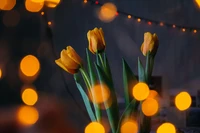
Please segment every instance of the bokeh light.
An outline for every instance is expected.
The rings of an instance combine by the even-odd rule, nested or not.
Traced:
[[[22,73],[26,76],[33,76],[37,74],[40,68],[40,64],[38,60],[35,56],[31,55],[28,55],[26,56],[21,60],[20,65],[20,69]]]
[[[141,19],[139,18],[138,17],[137,22],[141,22]]]
[[[175,104],[177,108],[181,111],[183,111],[187,109],[191,106],[192,100],[190,94],[187,92],[180,92],[180,93],[176,95],[175,100]]]
[[[196,3],[199,8],[200,8],[200,0],[195,0]]]
[[[147,98],[142,104],[142,112],[147,116],[151,116],[155,115],[158,111],[159,105],[157,101],[158,100],[156,100],[152,98]]]
[[[37,93],[34,89],[30,88],[26,88],[24,91],[23,89],[22,96],[21,95],[23,102],[27,105],[33,105],[37,102],[38,98],[38,94]]]
[[[115,5],[112,3],[104,3],[106,4],[102,5],[98,14],[99,19],[104,22],[111,22],[116,16],[117,9]]]
[[[102,84],[98,84],[96,85],[90,89],[91,91],[90,98],[91,98],[93,102],[101,104],[99,103],[102,103],[108,101],[108,100],[110,96],[110,91],[108,87],[106,85]],[[92,99],[95,98],[95,100]]]
[[[149,88],[147,84],[142,82],[140,82],[136,84],[133,88],[132,93],[134,98],[139,101],[145,100],[148,96],[149,94]]]
[[[163,124],[159,126],[156,132],[157,133],[176,133],[176,129],[174,125],[170,123],[163,123]]]
[[[150,90],[149,94],[147,98],[154,98],[158,97],[158,92],[154,90]]]
[[[104,129],[103,125],[99,124],[101,123],[96,122],[92,122],[88,124],[85,129],[85,133],[105,133],[105,129]]]
[[[0,67],[0,79],[2,78],[3,72],[2,74],[2,69]]]
[[[36,2],[37,1],[30,0],[26,0],[25,2],[25,6],[28,11],[31,12],[38,12],[43,8],[44,4],[44,0],[40,1],[40,0]]]
[[[10,11],[5,12],[4,16],[3,14],[3,24],[7,27],[14,27],[18,24],[20,20],[20,16],[19,12],[15,10],[12,10]]]
[[[60,2],[60,0],[46,0],[44,1],[46,6],[50,8],[55,8]]]
[[[19,108],[17,114],[17,119],[20,124],[25,126],[29,126],[35,124],[39,118],[39,114],[36,108],[28,106],[23,106]]]
[[[136,121],[132,121],[131,120],[124,122],[122,125],[120,130],[122,131],[119,133],[137,133],[138,131],[138,125]]]
[[[12,10],[16,4],[16,0],[0,0],[0,9],[3,10]]]

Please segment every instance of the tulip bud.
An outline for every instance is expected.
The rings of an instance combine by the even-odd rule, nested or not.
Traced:
[[[55,61],[56,64],[66,71],[72,74],[74,74],[78,72],[78,70],[82,64],[82,61],[80,57],[76,52],[71,46],[67,46],[67,48],[62,50],[60,54],[60,58],[56,60]]]
[[[104,33],[103,32],[102,28],[94,28],[93,30],[89,30],[87,34],[87,36],[89,43],[89,49],[93,54],[104,51],[105,47]]]
[[[151,55],[155,56],[156,53],[158,48],[159,43],[157,35],[154,33],[153,36],[150,32],[146,32],[144,35],[144,41],[142,45],[141,46],[141,51],[145,57],[150,50]]]

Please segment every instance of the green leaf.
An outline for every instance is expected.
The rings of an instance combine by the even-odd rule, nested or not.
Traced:
[[[96,121],[96,119],[91,106],[90,103],[89,99],[87,95],[83,89],[80,83],[80,82],[79,78],[77,74],[74,74],[74,78],[76,83],[76,85],[82,97],[84,103],[89,116],[91,120],[92,121]]]
[[[98,65],[103,68],[102,64],[100,60],[100,58],[97,52],[96,54],[96,61],[97,65]]]
[[[99,79],[101,85],[107,85],[107,87],[108,87],[110,91],[110,95],[112,100],[112,104],[110,106],[109,101],[105,101],[104,104],[106,108],[106,110],[108,117],[109,122],[111,127],[112,133],[115,133],[117,129],[119,118],[119,113],[117,99],[114,88],[113,87],[111,80],[107,77],[105,73],[102,69],[101,67],[96,64],[95,65]]]
[[[145,77],[145,73],[144,68],[138,56],[138,72],[139,82],[145,82],[146,81]]]
[[[89,54],[87,47],[86,49],[86,53],[87,59],[88,69],[90,80],[91,86],[94,86],[95,85],[97,81],[96,76],[93,69],[91,60]]]
[[[106,54],[104,52],[104,57],[105,71],[106,74],[109,78],[111,82],[112,80],[112,75],[110,67]]]
[[[139,101],[138,103],[135,99],[133,99],[126,108],[122,114],[119,121],[118,126],[116,133],[120,133],[120,128],[123,121],[127,119],[131,118],[132,113],[133,114],[137,115],[137,109],[139,105]],[[127,114],[129,114],[129,115],[127,118]]]
[[[136,78],[131,70],[131,69],[127,63],[124,59],[122,59],[123,67],[123,82],[124,88],[125,98],[125,102],[126,106],[128,106],[131,100],[132,94],[131,96],[132,92],[132,89],[134,85],[138,82]]]
[[[150,68],[151,70],[150,65],[150,57],[151,59],[150,55],[150,51],[149,51],[146,56],[146,60],[145,73],[146,77],[145,75],[147,84],[150,84],[148,82],[150,78],[151,74],[150,76],[150,70],[151,72]]]

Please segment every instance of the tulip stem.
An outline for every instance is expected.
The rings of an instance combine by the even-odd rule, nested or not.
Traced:
[[[100,53],[98,53],[98,55],[102,64],[102,65],[105,70],[105,67],[102,57]]]
[[[89,89],[91,89],[91,85],[89,79],[89,77],[83,68],[82,67],[79,69],[82,74],[83,75],[85,80],[86,80],[86,84],[88,85]]]

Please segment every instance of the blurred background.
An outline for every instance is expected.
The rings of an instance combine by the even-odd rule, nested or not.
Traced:
[[[96,1],[78,0],[72,0],[48,1],[43,5],[34,5],[33,1],[28,3],[23,0],[18,0],[4,7],[6,0],[1,0],[0,4],[0,89],[0,109],[4,112],[10,112],[3,110],[11,109],[23,104],[23,91],[27,88],[32,89],[31,96],[35,98],[38,94],[38,106],[46,106],[50,103],[52,99],[59,99],[59,104],[52,105],[52,109],[66,106],[66,113],[63,113],[67,118],[68,123],[72,124],[74,128],[78,130],[77,132],[83,132],[85,127],[89,122],[89,118],[86,113],[81,97],[77,89],[72,75],[65,72],[58,67],[54,61],[59,58],[61,50],[70,44],[84,60],[86,56],[84,49],[88,47],[87,32],[96,27],[102,27],[104,31],[106,44],[106,51],[112,70],[114,82],[117,93],[119,103],[123,105],[123,96],[122,63],[121,61],[122,57],[126,60],[131,67],[134,73],[137,74],[137,58],[145,59],[140,51],[140,47],[143,41],[144,32],[157,33],[160,43],[155,61],[155,65],[153,73],[155,83],[158,90],[162,95],[161,106],[163,112],[160,120],[173,122],[178,128],[200,128],[200,123],[199,119],[194,119],[200,117],[200,71],[199,67],[200,61],[200,13],[198,0],[167,0],[169,1],[153,0],[149,1],[143,0],[100,0]],[[188,91],[191,95],[193,100],[191,109],[181,113],[174,107],[173,102],[174,96],[181,91]],[[30,67],[30,57],[37,66],[33,66],[34,73],[28,73],[24,75],[23,71],[26,71],[26,67]],[[112,12],[101,7],[103,3],[111,2],[111,5],[106,5],[113,9]],[[42,108],[40,112],[49,112]],[[24,66],[21,59],[25,59]],[[27,74],[32,79],[27,79]],[[26,62],[25,56],[28,58]]]

